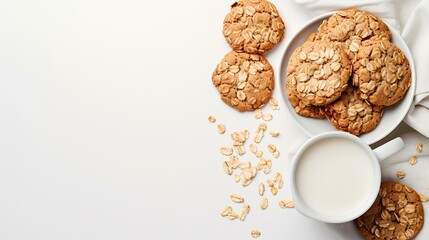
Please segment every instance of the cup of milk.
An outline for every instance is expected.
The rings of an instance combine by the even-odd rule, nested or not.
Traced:
[[[360,216],[368,210],[375,201],[380,187],[381,177],[380,162],[403,148],[404,144],[401,138],[397,138],[373,150],[360,138],[350,134],[336,131],[324,133],[311,138],[302,145],[293,158],[291,188],[296,210],[302,214],[313,219],[329,223],[341,223],[350,221]]]

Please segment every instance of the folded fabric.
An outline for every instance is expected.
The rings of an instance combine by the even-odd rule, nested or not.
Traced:
[[[403,30],[402,35],[412,53],[415,66],[416,80],[416,90],[413,104],[404,120],[407,124],[422,134],[429,138],[429,73],[428,62],[429,64],[429,25],[427,24],[429,20],[429,0],[422,0],[420,3],[412,13]]]
[[[401,34],[408,46],[412,54],[415,65],[416,83],[416,90],[412,105],[407,115],[404,120],[407,124],[425,136],[429,138],[429,126],[426,125],[429,123],[429,68],[425,66],[429,61],[429,33],[429,26],[427,23],[429,20],[429,0],[422,0],[418,5],[408,20],[404,25],[404,29]],[[361,1],[355,0],[295,0],[298,4],[302,5],[309,14],[315,16],[325,13],[348,8],[357,8],[375,14],[397,31],[401,33],[401,27],[395,2],[391,0],[365,0]]]
[[[300,4],[307,10],[310,15],[315,16],[321,15],[321,14],[348,8],[357,8],[371,13],[376,15],[381,18],[387,23],[398,31],[402,29],[399,20],[395,3],[391,0],[294,0],[299,4]]]

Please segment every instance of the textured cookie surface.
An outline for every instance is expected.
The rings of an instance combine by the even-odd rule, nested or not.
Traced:
[[[288,89],[292,90],[298,98],[316,106],[328,104],[339,98],[341,94],[346,88],[352,69],[351,64],[347,56],[341,48],[341,47],[333,43],[321,41],[314,42],[308,41],[295,50],[289,60],[287,68],[287,79]]]
[[[346,131],[354,135],[359,135],[368,132],[372,130],[376,127],[380,120],[383,112],[383,107],[379,106],[374,106],[358,98],[356,89],[351,86],[349,86],[339,99],[332,103],[328,105],[324,106],[323,110],[326,116],[334,127],[342,131]]]
[[[298,114],[302,116],[320,119],[326,118],[320,106],[315,106],[304,100],[299,99],[292,90],[287,87],[288,100],[296,112]],[[289,85],[287,84],[287,86],[291,86]]]
[[[223,30],[223,34],[231,47],[238,52],[242,52],[263,54],[272,48],[283,39],[285,28],[285,26],[275,6],[271,3],[265,0],[243,0],[236,2],[231,6],[231,10],[224,19]]]
[[[353,61],[353,84],[359,88],[361,99],[366,99],[374,105],[387,106],[394,104],[403,98],[411,83],[411,71],[409,63],[407,59],[399,48],[388,40],[374,41],[369,40],[362,43],[356,57]]]
[[[344,42],[352,36],[356,36],[363,40],[369,39],[373,37],[384,38],[390,41],[391,34],[386,24],[382,20],[375,16],[367,12],[352,8],[353,9],[346,9],[338,12],[334,14],[328,19],[323,21],[317,32],[320,38],[326,40]]]
[[[368,240],[382,239],[385,240],[400,240],[413,239],[420,231],[424,223],[424,211],[418,193],[408,186],[398,183],[386,182],[381,184],[380,190],[376,200],[369,210],[362,216],[355,220],[355,224],[359,229],[362,235]]]
[[[221,98],[225,103],[239,111],[254,110],[266,103],[271,97],[274,86],[274,81],[273,68],[263,56],[257,54],[239,53],[232,50],[228,53],[225,56],[217,66],[212,76],[212,82],[220,94]]]

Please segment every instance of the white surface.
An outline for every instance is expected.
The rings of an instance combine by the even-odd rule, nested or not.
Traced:
[[[287,48],[285,49],[281,63],[281,69],[277,74],[278,81],[281,86],[283,101],[287,102],[287,110],[291,113],[299,127],[310,137],[326,132],[337,130],[327,119],[315,119],[301,116],[295,113],[295,110],[289,102],[287,95],[286,84],[287,79],[286,72],[290,57],[292,55],[296,48],[302,45],[309,34],[316,31],[324,20],[333,14],[325,13],[312,19],[303,26],[291,39],[287,44]],[[385,137],[398,126],[406,115],[413,101],[415,91],[416,81],[415,74],[411,74],[411,84],[404,97],[394,105],[384,108],[382,118],[375,129],[358,137],[362,138],[367,144],[372,144],[384,138]],[[392,35],[391,41],[400,48],[409,61],[411,69],[414,69],[414,64],[412,56],[405,42],[397,31],[396,31],[389,25]]]
[[[229,202],[228,195],[240,191],[253,207],[260,202],[254,184],[243,190],[222,172],[221,163],[224,158],[219,153],[219,146],[230,143],[230,137],[217,135],[215,125],[208,123],[207,115],[214,114],[220,123],[225,123],[228,129],[256,129],[257,122],[250,113],[241,114],[222,104],[211,82],[211,74],[216,64],[229,49],[221,33],[223,19],[232,2],[218,1],[102,1],[4,0],[0,5],[0,113],[0,239],[105,239],[250,239],[249,233],[254,227],[262,231],[261,239],[333,239],[323,226],[297,214],[295,210],[278,208],[274,199],[264,213],[254,207],[245,222],[231,222],[219,216],[219,211]],[[277,129],[283,134],[274,141],[283,155],[273,163],[273,171],[280,170],[286,175],[289,164],[285,157],[296,140],[303,135],[285,110],[286,106],[280,102],[281,111],[275,113],[268,128]],[[280,60],[280,52],[289,38],[308,18],[294,2],[286,1],[274,1],[287,26],[287,38],[267,56],[277,72]],[[287,183],[276,199],[290,197]],[[280,100],[280,89],[276,87],[275,96]]]

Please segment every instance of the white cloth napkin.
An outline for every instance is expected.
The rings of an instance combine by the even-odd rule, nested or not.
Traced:
[[[429,43],[429,0],[422,0],[415,9],[406,23],[402,32],[402,36],[405,40],[412,54],[415,65],[416,79],[416,91],[412,106],[404,120],[410,126],[425,136],[429,138]],[[347,8],[355,7],[372,13],[378,16],[398,31],[401,32],[401,25],[399,21],[397,9],[394,1],[390,0],[299,0],[294,1],[303,6],[308,13],[313,16],[317,16],[321,14]]]

